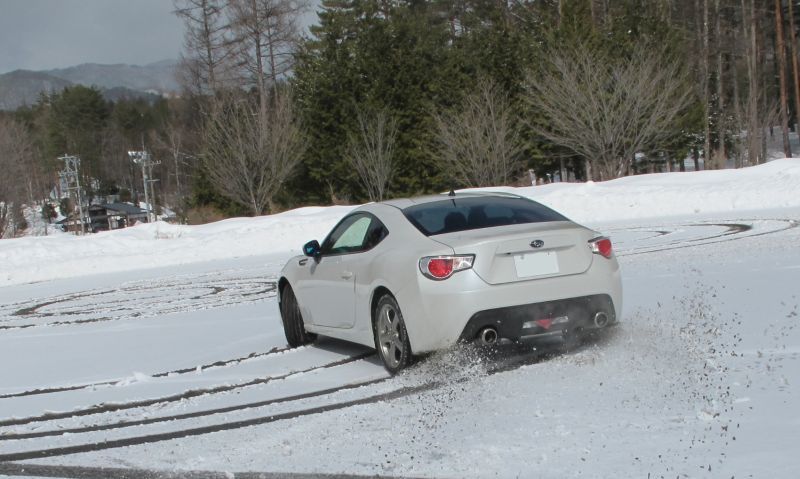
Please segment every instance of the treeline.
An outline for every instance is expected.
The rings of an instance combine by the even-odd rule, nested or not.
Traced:
[[[318,22],[302,35],[300,23],[309,6],[295,0],[175,0],[175,13],[184,20],[186,38],[181,70],[182,96],[150,104],[136,100],[106,103],[96,90],[76,86],[43,98],[35,105],[0,118],[0,159],[4,173],[0,193],[5,218],[13,215],[14,205],[35,201],[53,186],[59,166],[55,157],[65,153],[81,155],[86,186],[90,195],[120,194],[123,198],[140,199],[141,176],[125,152],[145,147],[161,162],[155,169],[157,200],[196,222],[237,214],[261,214],[300,205],[357,202],[440,191],[459,187],[530,183],[532,175],[567,180],[604,180],[639,172],[683,170],[685,157],[694,158],[694,169],[752,165],[765,161],[768,135],[784,135],[785,153],[789,156],[788,130],[800,110],[800,92],[797,81],[796,0],[436,0],[321,0]]]

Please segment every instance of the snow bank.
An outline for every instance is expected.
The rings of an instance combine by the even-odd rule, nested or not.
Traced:
[[[26,237],[0,241],[0,285],[6,285],[101,273],[132,270],[275,253],[287,256],[293,251],[299,253],[302,245],[310,239],[321,239],[351,207],[303,208],[279,214],[254,218],[236,218],[198,226],[173,225],[163,222],[138,225],[130,228],[84,236],[64,235],[40,237]]]
[[[0,285],[6,285],[107,272],[131,270],[257,255],[299,253],[301,245],[311,239],[322,239],[337,221],[354,207],[335,206],[331,207],[307,207],[269,216],[231,219],[200,226],[178,226],[161,222],[139,225],[131,228],[81,237],[65,235],[0,240]],[[589,223],[701,214],[728,213],[800,206],[800,159],[782,159],[746,169],[643,175],[599,183],[563,183],[521,188],[488,188],[484,190],[508,191],[527,196],[552,207],[578,222]]]
[[[600,183],[557,183],[540,186],[520,188],[488,188],[485,190],[503,190],[527,196],[554,208],[574,221],[586,223],[703,214],[726,213],[800,206],[800,159],[781,159],[757,166],[739,169],[677,173],[666,173],[632,176]]]

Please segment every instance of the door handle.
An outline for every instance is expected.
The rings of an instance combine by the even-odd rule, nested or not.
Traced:
[[[341,273],[341,278],[344,279],[350,279],[353,277],[353,273],[349,271],[345,271]]]
[[[299,261],[299,265],[302,266],[306,265],[308,261],[308,259],[306,258],[304,259],[300,259]]]

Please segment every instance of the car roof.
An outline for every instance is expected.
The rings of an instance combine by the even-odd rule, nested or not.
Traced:
[[[467,191],[463,192],[457,192],[453,195],[446,193],[432,195],[428,195],[409,198],[404,198],[387,200],[380,203],[395,207],[401,210],[416,205],[456,198],[496,197],[517,198],[522,198],[521,196],[511,193],[496,191]]]

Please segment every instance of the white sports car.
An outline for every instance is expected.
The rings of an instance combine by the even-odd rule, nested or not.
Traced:
[[[312,240],[303,247],[304,255],[292,258],[282,270],[279,281],[279,305],[288,345],[295,347],[310,342],[318,334],[375,347],[390,374],[407,366],[414,355],[446,348],[460,341],[478,340],[486,346],[556,335],[564,335],[599,329],[616,322],[621,312],[622,292],[620,270],[609,239],[571,221],[547,207],[523,197],[501,193],[452,193],[448,194],[387,201],[360,206],[342,219],[321,244]]]

